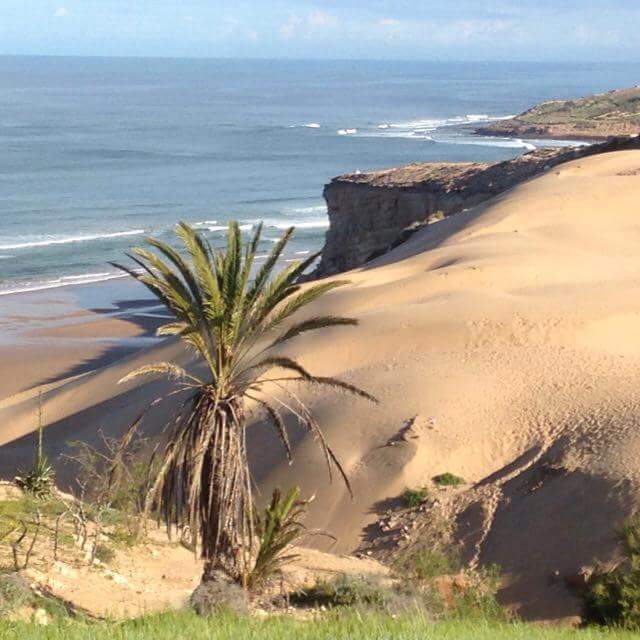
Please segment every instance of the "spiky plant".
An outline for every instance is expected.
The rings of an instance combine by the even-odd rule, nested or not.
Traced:
[[[50,497],[55,485],[55,471],[49,462],[43,450],[43,421],[42,392],[40,392],[38,398],[38,412],[37,441],[35,451],[33,464],[29,470],[20,474],[13,479],[16,485],[39,500],[44,500]]]
[[[297,384],[329,387],[375,401],[367,392],[336,378],[314,376],[296,361],[272,351],[303,333],[328,327],[357,325],[354,319],[320,314],[295,323],[290,320],[299,310],[345,282],[331,281],[302,287],[297,280],[319,255],[293,262],[276,273],[275,267],[294,230],[288,228],[252,277],[256,253],[261,237],[262,225],[258,226],[251,240],[244,244],[237,222],[229,222],[226,250],[213,249],[205,238],[184,222],[177,225],[175,231],[184,248],[184,255],[158,239],[148,238],[149,248],[136,248],[129,256],[139,269],[116,265],[143,284],[175,315],[175,320],[158,329],[158,335],[175,335],[197,352],[205,366],[205,375],[200,378],[172,363],[160,363],[134,370],[123,382],[140,375],[164,374],[179,379],[187,396],[170,431],[158,477],[149,495],[148,504],[154,504],[166,525],[188,526],[205,562],[204,581],[222,571],[245,584],[255,547],[252,483],[246,448],[247,400],[262,410],[280,439],[290,461],[292,453],[283,414],[290,413],[314,436],[323,452],[330,474],[335,466],[350,490],[347,477],[312,413],[291,386]]]
[[[297,558],[297,554],[291,551],[291,546],[303,536],[306,530],[302,521],[309,503],[314,499],[304,500],[300,499],[300,487],[294,486],[284,496],[279,488],[274,489],[270,503],[265,510],[263,518],[258,520],[259,543],[254,565],[248,575],[247,587],[256,590],[274,576],[282,572],[283,567]]]

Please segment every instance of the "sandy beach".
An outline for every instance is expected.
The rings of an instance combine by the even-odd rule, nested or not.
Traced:
[[[313,312],[358,317],[360,328],[337,328],[290,343],[291,353],[318,375],[337,375],[377,395],[380,405],[324,393],[305,395],[354,484],[354,501],[339,482],[330,483],[311,438],[295,431],[293,467],[289,467],[270,433],[253,426],[250,431],[255,478],[262,489],[298,483],[306,495],[316,494],[309,526],[322,526],[338,538],[332,549],[343,552],[365,547],[386,502],[407,487],[420,486],[439,473],[452,472],[466,479],[464,508],[452,502],[453,522],[475,503],[481,516],[472,527],[452,533],[469,554],[484,563],[500,563],[508,579],[501,598],[529,618],[557,619],[577,614],[579,603],[562,585],[548,582],[554,572],[570,576],[596,557],[606,560],[615,552],[615,527],[632,508],[640,483],[640,395],[640,225],[637,208],[640,185],[640,152],[628,151],[587,158],[558,167],[487,203],[424,228],[399,248],[344,276],[351,283],[329,294]],[[52,314],[43,296],[40,326],[30,328],[29,311],[18,298],[3,319],[5,333],[20,322],[19,341],[0,344],[1,373],[0,414],[0,465],[7,477],[30,456],[38,399],[41,389],[47,447],[57,461],[71,439],[93,439],[99,430],[119,434],[156,394],[168,386],[163,382],[116,384],[135,365],[175,358],[188,363],[190,358],[176,343],[147,344],[155,319],[134,314],[146,306],[130,297],[128,306],[105,313],[69,305]],[[172,409],[171,404],[155,407],[144,428],[153,435]],[[397,438],[413,420],[415,438]]]

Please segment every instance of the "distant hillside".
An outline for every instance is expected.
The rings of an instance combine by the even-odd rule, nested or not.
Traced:
[[[613,136],[640,135],[640,85],[632,88],[616,90],[573,100],[548,100],[511,119],[500,121],[477,129],[476,133],[483,135],[530,137],[546,137],[576,139],[603,139]]]

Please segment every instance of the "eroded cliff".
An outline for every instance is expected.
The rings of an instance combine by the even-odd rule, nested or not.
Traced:
[[[417,163],[385,170],[347,174],[334,178],[324,189],[330,223],[320,264],[315,275],[324,276],[358,267],[402,241],[412,226],[427,224],[435,217],[452,215],[466,208],[472,207],[562,163],[579,158],[610,151],[640,148],[640,137],[613,139],[608,142],[581,148],[539,149],[507,161],[496,163]]]

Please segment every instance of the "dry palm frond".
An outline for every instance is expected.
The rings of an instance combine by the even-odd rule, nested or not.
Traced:
[[[347,477],[312,414],[301,399],[284,382],[327,387],[374,401],[371,395],[349,383],[334,378],[314,376],[293,359],[269,354],[271,350],[305,333],[331,327],[357,325],[357,320],[330,315],[313,317],[296,323],[288,322],[299,310],[345,282],[331,281],[302,287],[297,280],[316,258],[317,254],[275,272],[275,267],[294,230],[288,228],[251,279],[256,252],[261,241],[262,225],[258,226],[252,238],[244,243],[237,222],[230,222],[225,251],[212,249],[207,240],[185,223],[178,224],[175,230],[184,248],[184,255],[157,239],[148,239],[149,248],[135,248],[130,256],[137,268],[117,265],[149,289],[176,318],[159,329],[159,335],[175,335],[201,356],[207,372],[200,380],[173,363],[159,363],[136,370],[123,379],[123,383],[141,375],[165,375],[176,380],[190,392],[170,432],[157,479],[148,497],[148,505],[155,505],[167,525],[188,526],[205,561],[205,572],[221,569],[245,581],[250,569],[256,540],[251,478],[247,460],[245,401],[251,398],[264,411],[290,458],[292,453],[283,413],[292,413],[320,444],[329,469],[336,467],[349,487]],[[268,377],[269,370],[286,370],[289,378]],[[273,389],[282,389],[286,402],[273,394]],[[288,326],[277,333],[283,322]]]

